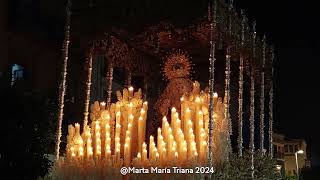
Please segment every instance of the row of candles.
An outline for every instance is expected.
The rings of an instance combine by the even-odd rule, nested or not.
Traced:
[[[181,111],[180,115],[175,107],[171,108],[170,118],[171,122],[168,121],[167,117],[162,117],[162,127],[158,127],[156,139],[153,135],[149,137],[148,146],[145,141],[146,137],[146,124],[148,107],[148,103],[142,101],[141,90],[133,94],[133,88],[123,89],[123,94],[117,92],[118,102],[110,106],[110,108],[106,108],[104,102],[101,103],[95,102],[91,109],[91,117],[92,121],[91,125],[84,127],[82,135],[80,135],[80,125],[75,123],[75,127],[69,124],[69,130],[67,148],[67,159],[78,163],[81,162],[85,163],[91,161],[98,163],[102,161],[106,161],[112,166],[167,166],[173,165],[188,166],[196,164],[205,164],[208,150],[208,105],[209,103],[208,94],[199,91],[193,92],[189,95],[184,95],[181,99]],[[213,98],[218,98],[217,93]],[[218,118],[216,114],[214,118]]]

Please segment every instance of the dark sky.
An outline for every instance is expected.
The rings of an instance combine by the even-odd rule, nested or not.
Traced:
[[[275,125],[277,130],[293,138],[305,138],[310,148],[312,163],[320,165],[320,145],[319,140],[320,136],[318,130],[316,113],[319,109],[318,103],[320,99],[319,95],[320,89],[316,84],[318,81],[320,60],[319,56],[320,48],[320,30],[318,25],[320,17],[316,1],[274,0],[235,0],[236,6],[245,9],[251,20],[256,18],[258,34],[266,33],[268,37],[269,42],[274,44],[276,49],[276,75],[277,79],[275,91],[276,91],[276,106]],[[53,19],[40,17],[36,17],[35,11],[37,7],[33,6],[32,9],[34,21],[42,21],[42,28],[46,28],[51,30],[51,38],[60,37],[63,32],[59,33],[59,27],[64,23],[59,21],[62,16],[63,8],[59,8],[59,18]],[[10,0],[10,2],[32,2],[28,0]],[[179,8],[183,6],[178,5],[175,12],[181,16]],[[166,0],[166,5],[170,6],[171,1]],[[31,29],[37,29],[40,24],[37,24]],[[63,0],[58,0],[59,4],[63,4]],[[47,11],[50,15],[50,9],[39,11]],[[187,7],[188,11],[192,10],[192,7]],[[32,5],[28,3],[22,6]]]
[[[277,129],[289,136],[295,138],[305,138],[307,141],[313,165],[319,165],[320,145],[319,140],[320,136],[318,123],[319,119],[315,113],[319,111],[320,89],[317,84],[319,81],[319,67],[320,37],[318,24],[320,17],[316,1],[306,1],[270,0],[258,1],[240,0],[239,5],[248,11],[250,17],[256,17],[258,31],[267,33],[269,37],[275,45],[276,49],[277,57],[276,67],[277,81],[276,91],[278,92],[277,96],[276,125]]]

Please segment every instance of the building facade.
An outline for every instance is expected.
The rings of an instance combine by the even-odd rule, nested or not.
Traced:
[[[297,173],[297,164],[300,172],[302,168],[306,168],[310,167],[310,162],[307,157],[307,144],[305,140],[303,139],[293,139],[289,138],[282,134],[273,133],[273,137],[274,141],[273,140],[274,150],[274,156],[277,160],[277,164],[279,169],[281,168],[283,173],[284,171],[287,176],[295,176]],[[297,152],[300,151],[299,153]]]

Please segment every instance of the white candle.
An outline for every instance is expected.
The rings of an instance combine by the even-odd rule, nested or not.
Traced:
[[[144,142],[142,146],[142,150],[143,148],[142,153],[142,163],[145,163],[147,160],[147,146],[145,142]]]
[[[130,155],[129,149],[129,145],[130,141],[128,142],[126,142],[124,146],[124,163],[126,164],[124,164],[127,168],[130,164],[130,160],[129,153]]]
[[[141,128],[142,132],[142,137],[143,141],[145,141],[146,127],[146,121],[147,115],[145,114],[147,114],[145,109],[144,108],[146,107],[143,107],[140,112],[140,116],[142,119],[142,130]],[[146,103],[147,104],[145,101],[144,105]]]
[[[161,128],[158,128],[157,133],[157,146],[159,154],[161,155],[161,154],[162,150],[161,152],[162,146],[161,132]]]
[[[137,155],[138,162],[138,166],[142,165],[141,164],[141,154],[140,151]]]
[[[128,89],[129,91],[129,100],[133,97],[133,93],[134,89],[131,85]]]
[[[180,111],[181,117],[181,128],[183,131],[184,127],[185,117],[184,118],[185,114],[185,104],[183,95],[180,99],[181,105],[181,113]]]
[[[101,102],[100,105],[100,110],[105,110],[106,103],[105,102]]]
[[[201,110],[199,112],[198,110],[197,119],[197,123],[195,127],[196,129],[196,142],[200,142],[201,140],[201,130],[203,127],[203,114]],[[199,153],[200,147],[200,143],[197,143],[197,149]]]
[[[149,139],[149,156],[150,160],[152,160],[156,157],[152,156],[155,154],[153,154],[154,148],[154,137],[151,135]]]
[[[185,135],[188,133],[190,125],[189,127],[189,124],[188,124],[191,119],[191,111],[188,106],[185,112],[185,116],[184,119],[185,117],[184,127],[184,131],[183,131]]]
[[[144,134],[143,131],[144,130],[143,123],[143,118],[140,116],[138,120],[138,152],[140,152],[141,154],[142,150],[142,145],[144,141],[143,134]]]
[[[174,125],[176,117],[175,113],[176,115],[176,109],[174,106],[171,110],[171,127],[174,128],[175,126]]]

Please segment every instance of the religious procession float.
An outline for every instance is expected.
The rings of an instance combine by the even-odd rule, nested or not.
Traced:
[[[146,28],[144,32],[136,34],[115,28],[105,33],[104,37],[92,41],[87,49],[85,94],[83,119],[68,126],[67,137],[62,137],[64,104],[70,36],[70,8],[71,4],[69,0],[67,11],[66,37],[64,43],[64,59],[60,90],[60,98],[56,150],[56,160],[52,174],[55,179],[129,179],[147,178],[152,179],[200,179],[212,174],[227,162],[231,161],[231,156],[242,158],[248,150],[249,178],[255,179],[260,175],[255,158],[257,153],[272,159],[273,87],[272,82],[273,70],[272,66],[274,57],[273,48],[267,44],[265,36],[261,38],[257,37],[255,21],[251,27],[243,11],[239,15],[232,3],[216,0],[209,4],[207,16],[188,26],[181,28],[166,22],[161,22],[154,26]],[[123,85],[116,89],[114,80],[119,73],[113,73],[118,68],[124,69],[125,79]],[[61,138],[66,138],[65,151],[60,148]],[[101,68],[106,69],[105,76],[99,77]],[[137,84],[133,83],[134,77],[141,77]],[[260,140],[258,148],[254,148],[256,139]],[[243,142],[248,142],[247,151]],[[164,80],[162,80],[159,74],[163,74]],[[99,83],[102,77],[104,84]],[[186,171],[192,169],[192,173]]]

